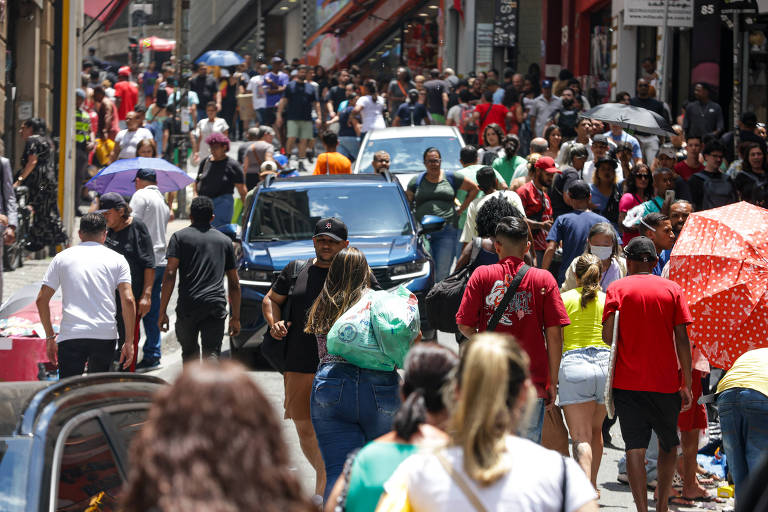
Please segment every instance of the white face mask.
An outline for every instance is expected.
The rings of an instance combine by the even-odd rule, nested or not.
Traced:
[[[613,247],[609,246],[595,246],[590,244],[590,252],[601,260],[607,260],[611,258],[613,253]]]

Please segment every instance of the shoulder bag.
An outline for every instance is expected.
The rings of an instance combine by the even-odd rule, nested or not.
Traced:
[[[303,271],[308,267],[309,260],[295,260],[288,265],[292,265],[290,276],[291,276],[291,283],[286,300],[281,309],[281,319],[286,321],[290,318],[292,311],[294,294],[300,291],[302,292],[306,290],[308,277],[308,272]],[[287,339],[288,335],[279,341],[271,336],[269,328],[266,329],[260,348],[263,356],[272,367],[281,373],[286,372],[287,360],[286,362]],[[301,328],[304,326],[292,326],[296,328]]]
[[[471,488],[464,477],[458,473],[445,456],[440,451],[435,454],[438,461],[457,485],[470,503],[476,512],[487,512],[487,509],[477,495]]]

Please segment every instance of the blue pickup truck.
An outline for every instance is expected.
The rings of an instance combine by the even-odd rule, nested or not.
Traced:
[[[442,228],[443,219],[429,215],[417,222],[413,217],[403,190],[399,183],[387,174],[308,176],[282,179],[267,179],[256,189],[250,209],[244,213],[239,274],[242,290],[241,333],[231,340],[232,354],[247,362],[262,341],[266,326],[262,313],[262,300],[283,268],[293,259],[310,259],[315,256],[312,238],[316,222],[323,217],[339,217],[348,227],[350,245],[362,250],[381,287],[388,290],[403,284],[419,298],[423,334],[428,338],[432,333],[426,321],[423,300],[434,282],[434,265],[424,245],[422,235]]]

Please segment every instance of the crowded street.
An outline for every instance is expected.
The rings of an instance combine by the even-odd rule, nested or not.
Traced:
[[[592,512],[604,508],[633,511],[768,511],[768,137],[768,2],[749,1],[531,0],[321,0],[51,0],[0,2],[0,49],[7,71],[0,79],[0,233],[0,511],[237,511],[414,512],[461,511]]]

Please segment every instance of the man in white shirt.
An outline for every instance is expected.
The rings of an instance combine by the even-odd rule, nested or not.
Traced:
[[[147,228],[152,241],[155,263],[155,275],[152,290],[150,311],[142,318],[146,337],[143,349],[143,359],[136,365],[136,370],[141,372],[159,368],[160,364],[161,350],[160,332],[158,322],[160,303],[161,285],[167,261],[166,256],[166,233],[167,225],[170,219],[170,210],[162,193],[157,186],[156,171],[151,169],[139,169],[135,180],[137,192],[132,196],[130,203],[134,218],[143,222]]]
[[[222,133],[228,137],[228,132],[229,126],[225,120],[216,116],[218,110],[215,102],[209,102],[206,107],[206,118],[199,121],[195,129],[190,132],[193,148],[193,164],[196,165],[202,160],[211,154],[209,146],[205,141],[212,133]]]
[[[115,349],[118,336],[116,317],[116,290],[119,294],[125,326],[133,326],[136,313],[135,303],[131,287],[130,269],[125,257],[103,245],[106,239],[107,232],[105,216],[96,213],[88,213],[81,218],[79,234],[82,243],[67,249],[56,255],[47,270],[36,302],[39,314],[46,336],[47,355],[50,361],[59,363],[59,374],[61,378],[83,374],[87,361],[89,373],[108,372],[115,355]],[[59,286],[62,290],[63,313],[58,336],[54,331],[51,319],[50,301]],[[125,370],[131,365],[133,358],[133,328],[127,327],[119,362]]]
[[[477,171],[476,178],[478,186],[485,195],[479,198],[474,199],[468,208],[466,219],[460,241],[465,244],[472,242],[474,238],[478,236],[477,229],[477,214],[481,206],[492,197],[499,197],[505,200],[518,210],[523,217],[525,217],[525,211],[520,197],[514,192],[510,190],[497,189],[498,182],[496,173],[492,167],[486,166]]]
[[[266,108],[266,92],[264,86],[264,77],[269,70],[268,66],[263,63],[259,67],[259,73],[253,75],[250,79],[247,86],[247,91],[252,92],[252,102],[254,111],[256,112],[259,125],[264,124],[263,115],[264,111]]]
[[[127,128],[119,131],[115,138],[115,145],[111,157],[111,162],[121,159],[136,158],[136,149],[139,142],[144,139],[154,140],[152,133],[148,129],[141,126],[142,118],[136,111],[131,111],[126,114],[125,120]]]

